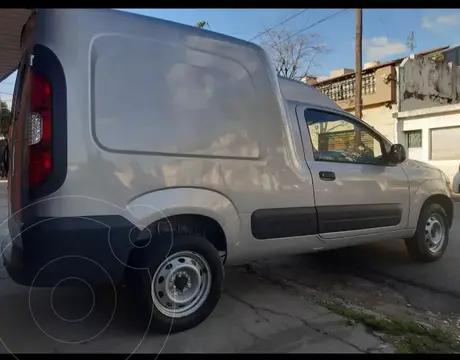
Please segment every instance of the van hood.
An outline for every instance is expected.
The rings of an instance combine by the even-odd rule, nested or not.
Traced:
[[[425,173],[430,173],[432,178],[438,179],[442,177],[442,171],[438,168],[434,166],[424,162],[416,160],[411,159],[407,159],[404,163],[404,167],[409,169],[420,170],[421,170]]]
[[[410,166],[422,167],[435,170],[440,170],[438,168],[428,163],[423,162],[418,160],[408,159],[405,161],[410,164],[412,165]]]

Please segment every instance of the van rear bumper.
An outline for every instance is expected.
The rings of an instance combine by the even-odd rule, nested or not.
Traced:
[[[3,263],[10,276],[17,284],[38,287],[52,287],[62,280],[68,278],[79,278],[93,285],[116,284],[122,282],[131,251],[135,248],[133,244],[139,233],[139,229],[122,216],[108,216],[49,218],[38,218],[24,227],[21,233],[13,242],[3,245],[2,253]]]

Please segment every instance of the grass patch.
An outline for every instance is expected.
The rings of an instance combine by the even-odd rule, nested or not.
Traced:
[[[375,331],[386,335],[387,338],[392,341],[398,353],[456,353],[460,352],[460,342],[455,339],[452,334],[438,328],[427,328],[412,320],[392,317],[382,317],[369,314],[337,304],[328,303],[323,305],[331,311],[346,318],[353,321],[358,322]]]

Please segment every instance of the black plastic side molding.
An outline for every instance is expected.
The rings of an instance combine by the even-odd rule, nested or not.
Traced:
[[[396,226],[401,222],[402,214],[402,208],[400,204],[368,204],[364,205],[350,205],[317,207],[319,230],[320,233],[330,233],[344,231],[360,230],[381,227]]]
[[[364,205],[352,205],[308,207],[270,209],[262,209],[254,211],[251,217],[251,228],[253,236],[258,240],[300,236],[358,230],[368,229],[381,227],[396,226],[401,222],[402,214],[402,208],[400,204],[368,204]]]
[[[260,240],[265,239],[313,235],[318,233],[316,208],[312,207],[298,207],[296,208],[262,209],[254,211],[251,217],[251,227],[252,233],[255,238]]]

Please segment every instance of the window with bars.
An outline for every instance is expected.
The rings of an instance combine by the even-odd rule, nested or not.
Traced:
[[[321,86],[318,86],[317,89],[335,101],[351,99],[354,98],[355,92],[355,78],[353,77],[351,78]],[[368,73],[362,75],[362,95],[374,94],[376,92],[375,77],[375,73]]]
[[[422,130],[415,130],[413,131],[407,131],[406,134],[406,139],[407,147],[410,148],[421,148],[422,146]]]

